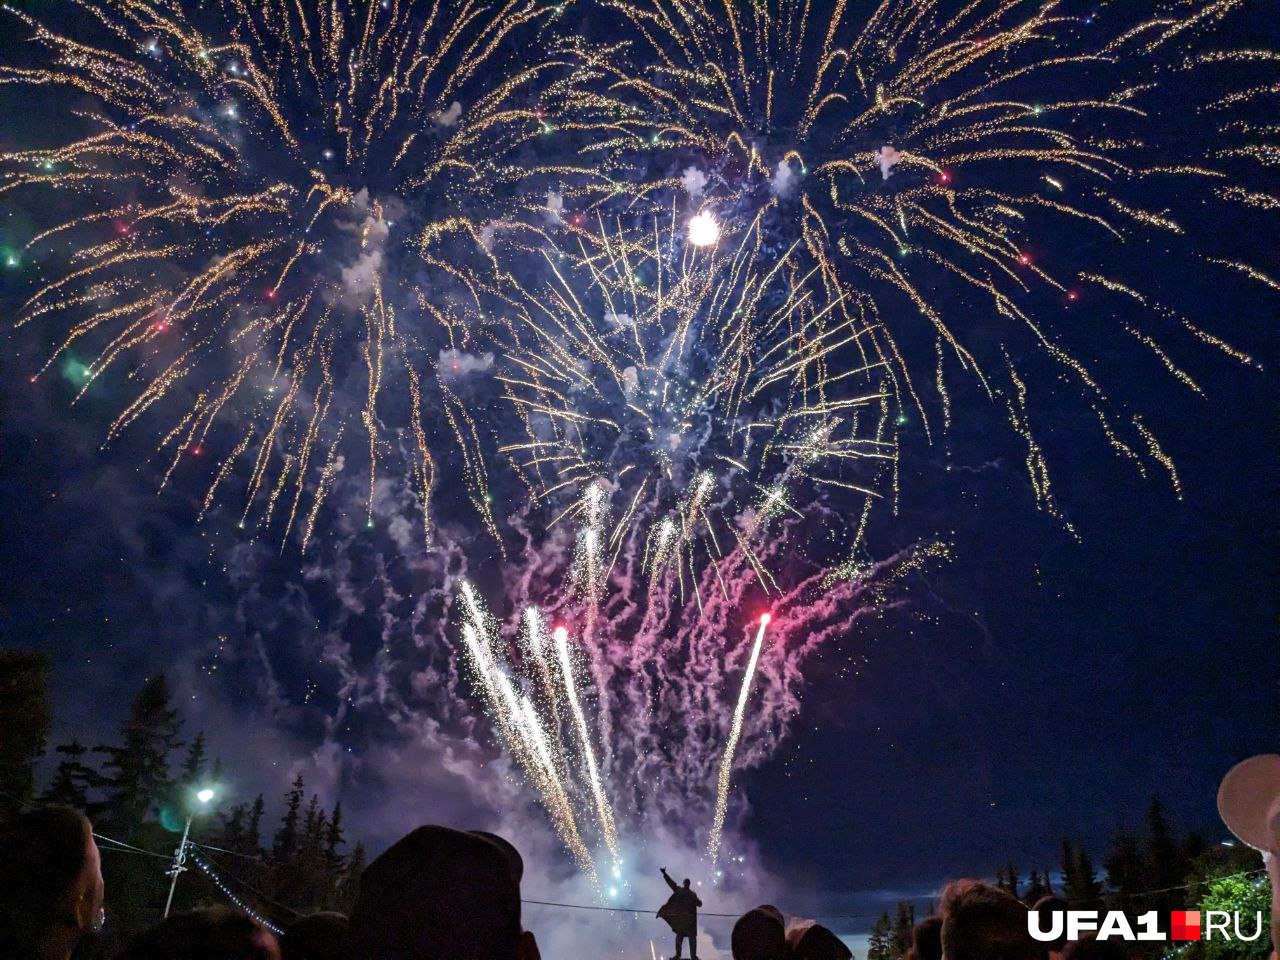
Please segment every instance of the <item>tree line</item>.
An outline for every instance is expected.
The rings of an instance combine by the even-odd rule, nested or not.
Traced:
[[[107,893],[108,926],[95,951],[107,957],[132,935],[159,921],[171,879],[166,873],[189,815],[197,853],[241,900],[279,925],[316,910],[350,910],[366,855],[360,843],[348,849],[341,804],[326,809],[299,774],[283,798],[283,813],[275,823],[267,822],[267,798],[259,795],[250,803],[230,804],[213,801],[206,812],[195,799],[196,790],[223,780],[222,763],[209,755],[204,733],[183,734],[185,725],[164,674],[145,678],[115,736],[90,746],[73,740],[48,747],[52,718],[47,657],[27,651],[0,651],[0,805],[65,804],[85,811],[98,833]],[[177,886],[173,910],[227,902],[211,880],[190,861]],[[41,783],[37,771],[57,760],[46,782]]]
[[[1198,832],[1179,833],[1170,821],[1158,796],[1150,800],[1142,830],[1119,829],[1110,836],[1099,869],[1084,843],[1066,838],[1060,842],[1056,870],[1042,865],[1025,873],[1011,861],[995,870],[995,885],[1031,907],[1047,895],[1065,899],[1069,909],[1125,912],[1132,923],[1138,915],[1157,910],[1161,928],[1167,931],[1170,911],[1209,910],[1241,911],[1245,933],[1252,933],[1255,913],[1263,914],[1264,934],[1254,942],[1190,941],[1179,944],[1178,960],[1244,960],[1269,957],[1271,949],[1268,922],[1272,894],[1258,853],[1232,843],[1210,843]],[[911,931],[918,918],[914,904],[905,902],[881,914],[871,931],[867,960],[900,960],[911,946]],[[1165,957],[1174,945],[1160,942],[1126,944],[1132,957]]]
[[[170,881],[165,872],[200,785],[222,780],[221,763],[208,755],[205,738],[199,731],[184,741],[183,722],[163,674],[145,679],[114,739],[89,746],[73,741],[54,745],[52,758],[46,753],[52,722],[47,657],[26,651],[0,652],[0,804],[65,803],[85,811],[105,840],[100,841],[109,917],[108,934],[96,947],[106,957],[127,938],[159,921]],[[1011,860],[995,870],[995,884],[1029,906],[1051,893],[1065,899],[1071,909],[1122,910],[1132,918],[1155,909],[1166,924],[1169,910],[1222,910],[1269,915],[1271,892],[1257,854],[1247,848],[1211,843],[1195,832],[1178,833],[1157,798],[1151,800],[1142,831],[1118,830],[1111,836],[1099,868],[1083,842],[1062,840],[1055,870],[1043,865],[1024,874]],[[326,810],[299,773],[283,798],[283,813],[273,827],[267,821],[265,796],[192,819],[191,835],[199,852],[241,900],[279,924],[317,910],[350,910],[366,857],[360,843],[348,851],[341,805]],[[912,926],[926,915],[905,901],[879,917],[873,928],[866,960],[900,960],[910,947]],[[1269,932],[1250,944],[1201,941],[1182,944],[1179,960],[1265,959],[1270,950]],[[174,909],[225,902],[222,893],[195,868],[179,879]],[[1134,957],[1164,957],[1170,945],[1133,943]],[[40,758],[58,759],[46,784],[37,782]]]

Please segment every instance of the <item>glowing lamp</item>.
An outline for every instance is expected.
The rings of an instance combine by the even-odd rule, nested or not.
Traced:
[[[215,792],[210,788],[203,788],[196,793],[196,799],[203,804],[207,804],[214,798]]]
[[[712,213],[708,211],[702,211],[690,219],[688,226],[688,239],[691,244],[698,247],[706,247],[713,246],[717,243],[720,236],[720,227]]]

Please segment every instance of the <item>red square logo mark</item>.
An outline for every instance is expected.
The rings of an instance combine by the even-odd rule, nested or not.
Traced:
[[[1200,911],[1174,911],[1171,915],[1171,935],[1173,940],[1178,941],[1197,940],[1201,939],[1200,916]]]

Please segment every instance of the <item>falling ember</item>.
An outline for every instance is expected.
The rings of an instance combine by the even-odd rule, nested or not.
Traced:
[[[714,818],[708,840],[708,851],[714,866],[718,859],[727,807],[733,761],[741,734],[744,715],[762,647],[766,629],[772,618],[768,612],[760,616],[758,630],[744,676],[719,772],[717,797]]]
[[[688,240],[694,247],[712,247],[719,241],[721,231],[720,226],[711,211],[703,210],[690,219],[688,226]]]

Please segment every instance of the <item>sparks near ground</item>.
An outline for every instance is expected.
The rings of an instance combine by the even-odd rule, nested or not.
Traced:
[[[719,855],[727,806],[734,757],[741,735],[743,720],[767,628],[771,619],[770,613],[760,615],[756,637],[742,682],[731,725],[729,739],[725,747],[719,770],[716,806],[714,819],[707,842],[707,849],[714,868]]]

